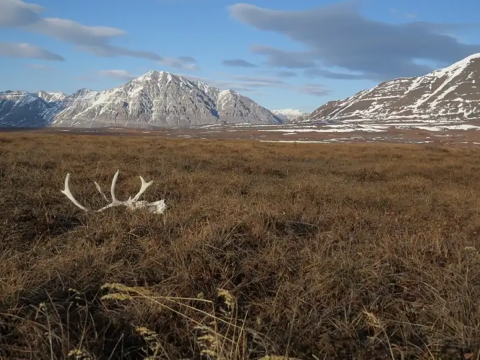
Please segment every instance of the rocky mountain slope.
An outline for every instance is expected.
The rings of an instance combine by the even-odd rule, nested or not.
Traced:
[[[286,122],[288,121],[292,121],[302,116],[307,115],[308,114],[304,113],[297,109],[281,109],[279,110],[272,110],[272,114],[273,113],[284,121]]]
[[[384,82],[371,89],[361,91],[347,99],[328,102],[310,114],[296,119],[297,122],[306,122],[323,120],[361,119],[396,120],[428,119],[451,120],[460,120],[464,121],[480,118],[480,54],[475,54],[444,68],[419,77],[401,78]]]
[[[12,126],[21,127],[41,127],[46,125],[46,121],[43,114],[52,107],[48,102],[34,94],[23,91],[4,91],[0,93],[0,127],[8,127]]]
[[[51,93],[40,91],[35,94],[24,92],[8,92],[0,93],[0,126],[43,126],[76,127],[120,126],[131,127],[181,127],[225,123],[277,124],[282,123],[283,119],[246,97],[232,90],[221,90],[199,81],[195,81],[166,72],[158,71],[151,71],[121,86],[103,91],[93,91],[84,88],[69,96],[61,93]]]

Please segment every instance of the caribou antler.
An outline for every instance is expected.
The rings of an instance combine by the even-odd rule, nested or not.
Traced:
[[[161,200],[150,203],[146,201],[139,201],[140,196],[145,192],[150,185],[152,185],[153,181],[146,182],[142,176],[139,176],[141,181],[141,187],[137,194],[133,198],[129,197],[127,201],[119,201],[115,195],[115,188],[119,173],[118,169],[113,178],[111,186],[111,202],[110,202],[98,183],[94,182],[95,185],[98,191],[109,204],[95,211],[100,212],[112,207],[119,206],[125,206],[131,210],[145,209],[155,214],[162,214],[166,208],[165,200]],[[90,210],[80,204],[74,197],[70,190],[69,185],[70,173],[67,173],[65,180],[65,189],[60,191],[76,206],[85,212],[89,212]]]

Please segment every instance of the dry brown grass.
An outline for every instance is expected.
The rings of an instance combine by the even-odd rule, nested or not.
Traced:
[[[210,355],[225,359],[254,359],[284,356],[309,359],[478,359],[480,346],[480,152],[470,149],[377,145],[300,145],[246,142],[165,140],[156,138],[18,134],[1,134],[0,145],[0,358],[11,359],[172,359],[194,359]],[[151,201],[165,198],[169,207],[165,217],[115,208],[103,213],[83,214],[60,193],[66,173],[72,172],[71,189],[79,201],[93,208],[104,205],[94,186],[95,179],[106,188],[118,167],[121,171],[117,194],[122,199],[137,192],[140,175],[155,182],[144,198]]]

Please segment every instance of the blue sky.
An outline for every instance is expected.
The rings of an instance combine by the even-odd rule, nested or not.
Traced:
[[[218,0],[68,0],[38,0],[30,2],[19,0],[0,0],[0,86],[1,90],[56,91],[71,93],[81,88],[100,90],[119,85],[150,70],[164,70],[198,79],[222,88],[232,88],[271,109],[297,108],[303,111],[311,111],[328,101],[343,98],[383,81],[397,77],[421,75],[432,69],[445,66],[480,50],[480,35],[477,17],[480,12],[480,2],[472,0],[458,2],[425,0],[356,0],[347,2],[312,0],[257,0],[244,3]]]

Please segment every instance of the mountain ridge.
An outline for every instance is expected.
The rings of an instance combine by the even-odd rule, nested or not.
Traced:
[[[257,124],[279,124],[285,121],[249,98],[229,89],[223,90],[199,81],[164,71],[152,70],[119,86],[101,91],[81,89],[70,95],[45,91],[33,93],[17,91],[15,96],[0,91],[0,126],[14,126],[91,127],[115,126],[130,127],[185,127],[201,125],[246,123]]]
[[[480,53],[471,55],[444,68],[436,69],[425,75],[416,77],[406,77],[385,81],[370,89],[364,89],[351,96],[344,99],[330,101],[324,104],[309,114],[296,119],[296,122],[308,122],[322,120],[364,119],[388,120],[435,119],[466,121],[480,117],[480,87],[476,87],[480,80]]]

